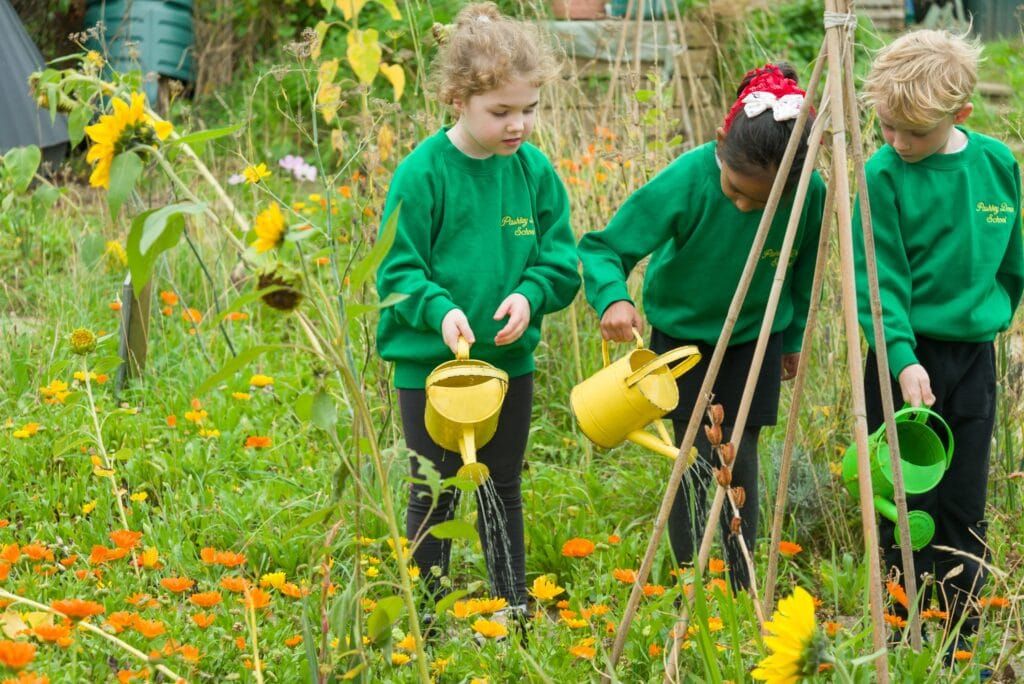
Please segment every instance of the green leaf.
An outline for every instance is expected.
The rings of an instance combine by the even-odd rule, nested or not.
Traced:
[[[79,246],[79,254],[84,266],[88,269],[93,268],[103,257],[105,250],[105,241],[103,235],[93,234],[84,236]]]
[[[340,507],[336,504],[332,504],[309,514],[305,517],[291,529],[290,537],[309,527],[322,524],[328,520],[336,513],[340,512]]]
[[[59,189],[50,185],[42,185],[32,193],[33,203],[43,210],[48,210],[55,204],[60,197],[61,193]]]
[[[108,373],[120,366],[122,362],[121,356],[106,356],[92,363],[89,370],[98,374]]]
[[[85,128],[91,119],[92,115],[92,109],[88,106],[83,104],[73,110],[68,117],[68,129],[71,149],[75,148],[84,139],[85,133]]]
[[[313,424],[322,430],[327,431],[331,430],[337,424],[337,411],[333,400],[327,393],[320,391],[314,396],[311,408],[311,419]]]
[[[28,189],[41,161],[41,152],[38,146],[31,145],[12,149],[3,155],[3,166],[5,171],[11,179],[13,191],[19,194],[23,193]]]
[[[429,533],[433,536],[439,539],[452,539],[459,538],[474,541],[479,537],[476,528],[465,520],[456,519],[436,524],[429,529]]]
[[[401,14],[397,6],[396,0],[377,0],[377,2],[387,10],[392,19],[397,21],[402,19]]]
[[[243,368],[251,361],[265,353],[284,351],[292,348],[287,345],[260,345],[247,349],[225,363],[223,367],[204,381],[195,392],[195,396],[200,396],[235,373]]]
[[[110,174],[110,185],[108,193],[108,203],[112,219],[116,219],[121,207],[134,188],[143,169],[143,163],[140,157],[133,152],[124,152],[115,156],[111,165]]]
[[[376,642],[379,637],[386,632],[390,632],[390,629],[400,616],[404,605],[401,596],[391,596],[379,600],[374,610],[367,621],[367,630],[368,636],[372,642]]]
[[[641,89],[636,92],[634,96],[637,101],[641,103],[647,102],[654,96],[655,92],[652,90]]]
[[[394,305],[408,298],[409,295],[402,293],[392,293],[382,301],[375,304],[349,304],[345,306],[346,317],[350,319],[358,318],[372,311],[389,307]]]
[[[133,219],[127,242],[128,263],[134,288],[139,291],[149,282],[157,258],[161,253],[172,248],[177,244],[184,229],[184,214],[199,214],[204,210],[203,205],[187,202],[183,202],[144,212]]]
[[[401,201],[391,214],[372,248],[358,263],[354,265],[349,275],[351,287],[356,291],[360,288],[372,272],[374,272],[390,249],[396,235],[399,215],[401,208]]]
[[[166,145],[175,145],[203,143],[207,141],[212,140],[231,135],[242,129],[244,125],[244,121],[239,123],[220,128],[198,131],[173,140],[167,141]]]
[[[315,395],[311,393],[300,395],[295,403],[294,408],[297,417],[303,422],[309,422],[312,417],[312,408]]]

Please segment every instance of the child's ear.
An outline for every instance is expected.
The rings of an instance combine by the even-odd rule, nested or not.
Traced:
[[[716,139],[719,144],[721,144],[725,141],[726,133],[724,127],[718,127],[716,130]]]
[[[452,107],[456,114],[461,116],[464,108],[464,104],[461,98],[453,98],[452,103]]]
[[[954,115],[954,123],[959,124],[963,123],[970,115],[973,111],[973,103],[967,103],[958,111]]]

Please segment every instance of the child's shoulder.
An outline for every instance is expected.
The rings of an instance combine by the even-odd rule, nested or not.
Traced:
[[[968,146],[975,146],[978,153],[985,159],[989,160],[990,162],[1012,168],[1016,164],[1016,160],[1010,148],[1003,142],[993,137],[974,131],[967,129],[962,129],[968,135]]]
[[[535,173],[545,173],[550,171],[554,172],[554,167],[548,156],[539,148],[535,145],[529,142],[523,142],[520,147],[516,152],[516,156],[520,159],[525,166]]]

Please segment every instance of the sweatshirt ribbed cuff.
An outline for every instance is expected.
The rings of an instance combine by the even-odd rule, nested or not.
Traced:
[[[543,315],[544,294],[540,287],[531,281],[527,281],[520,284],[513,292],[523,295],[528,301],[530,305],[530,309],[531,319],[539,315]]]
[[[595,309],[601,319],[609,306],[618,301],[626,301],[633,303],[628,291],[627,285],[623,282],[607,286],[601,293],[596,302]]]
[[[424,316],[426,324],[439,333],[441,332],[441,324],[445,315],[453,309],[458,308],[451,300],[446,297],[438,296],[431,300],[425,307]]]
[[[900,372],[908,366],[918,363],[913,346],[910,342],[901,342],[890,343],[887,347],[890,372],[893,377],[898,379]]]

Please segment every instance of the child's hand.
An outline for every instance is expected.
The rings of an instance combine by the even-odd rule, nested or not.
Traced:
[[[923,366],[919,364],[912,364],[901,371],[898,378],[903,399],[907,403],[914,407],[918,407],[923,404],[929,407],[935,403],[935,397],[931,388],[929,375]]]
[[[500,346],[510,344],[518,340],[525,331],[530,321],[531,309],[529,302],[523,294],[513,293],[504,299],[493,316],[494,320],[499,320],[508,316],[508,321],[495,337],[495,345]]]
[[[643,334],[643,322],[636,309],[632,303],[626,300],[620,300],[608,306],[601,318],[600,326],[602,336],[605,340],[623,342],[634,341],[633,328]]]
[[[457,347],[458,337],[462,335],[471,346],[475,341],[475,337],[466,317],[464,313],[459,309],[452,309],[445,316],[442,321],[441,328],[442,336],[445,343],[451,350],[453,354],[457,354]]]
[[[796,375],[798,368],[800,357],[800,352],[795,353],[783,354],[781,359],[782,363],[782,371],[781,378],[784,382],[793,379]]]

